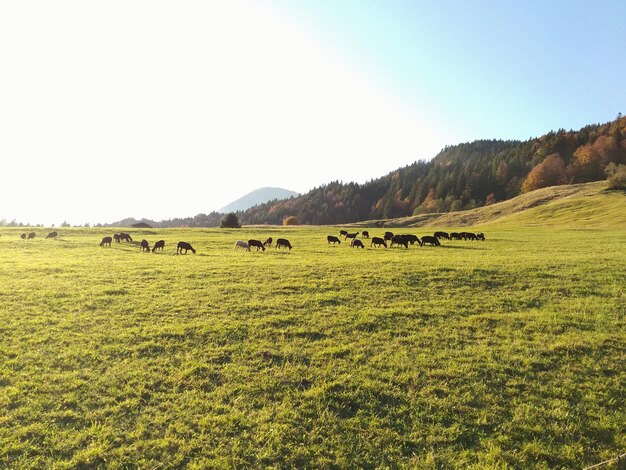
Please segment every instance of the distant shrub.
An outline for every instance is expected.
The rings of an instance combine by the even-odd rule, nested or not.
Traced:
[[[608,177],[607,179],[608,183],[608,189],[617,189],[626,190],[626,165],[616,165],[612,163],[607,166],[605,171]]]
[[[239,228],[242,226],[241,225],[237,216],[235,213],[227,213],[221,221],[221,228]]]
[[[299,225],[299,222],[297,217],[293,216],[288,216],[283,219],[283,225]]]

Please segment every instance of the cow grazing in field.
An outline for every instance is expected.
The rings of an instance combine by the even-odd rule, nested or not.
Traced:
[[[361,232],[357,232],[355,233],[348,233],[345,235],[345,239],[355,239],[358,235]]]
[[[235,249],[241,248],[247,250],[245,251],[250,251],[250,247],[248,243],[242,240],[237,240],[235,244]]]
[[[195,255],[196,251],[189,243],[181,241],[179,241],[177,245],[177,255],[180,251],[180,254],[183,254],[182,250],[185,250],[185,254],[187,254],[187,251],[191,250]]]
[[[394,235],[396,236],[392,237],[390,246],[393,247],[394,245],[403,246],[408,249],[408,246],[409,242],[401,235]]]
[[[149,244],[147,240],[143,239],[142,239],[140,243],[140,247],[141,251],[150,252]]]
[[[369,239],[369,232],[367,231],[363,231],[362,234],[362,238],[367,239]]]
[[[464,240],[478,240],[478,238],[476,234],[472,232],[467,232],[466,231]]]
[[[327,242],[330,244],[340,244],[341,242],[338,237],[332,235],[328,235],[327,238]]]
[[[249,239],[248,242],[249,247],[256,247],[256,248],[258,252],[260,248],[263,251],[265,251],[265,247],[263,243],[261,241],[253,239]]]
[[[371,239],[371,243],[370,246],[378,247],[383,246],[386,248],[387,248],[387,246],[386,241],[382,238],[378,237],[374,237]]]
[[[485,237],[484,233],[480,232],[482,233],[477,233],[476,236],[477,240],[480,240],[485,241]]]
[[[273,242],[273,241],[272,237],[268,237],[264,242],[263,245],[267,247],[271,247]]]
[[[27,234],[26,233],[22,233],[20,236],[21,239],[24,240],[27,238]]]
[[[344,236],[344,237],[349,233],[345,230],[340,230],[340,236]]]
[[[441,238],[449,240],[450,238],[449,234],[446,232],[440,231],[438,231],[434,233],[434,236],[439,239],[441,239]]]
[[[439,239],[433,236],[424,236],[421,238],[422,244],[423,245],[428,244],[432,246],[440,246],[440,244]]]
[[[121,241],[133,242],[131,241],[133,241],[131,236],[129,235],[131,234],[121,232],[119,235]]]
[[[390,241],[394,236],[393,232],[387,231],[384,234],[384,240],[386,241]]]
[[[403,234],[402,237],[412,245],[416,243],[417,242],[421,247],[421,242],[419,238],[415,235],[411,234]]]
[[[106,236],[108,237],[104,237],[100,243],[101,248],[102,247],[107,246],[111,247],[112,237]]]
[[[361,240],[357,239],[353,239],[351,242],[351,247],[361,248],[364,249],[364,245]]]
[[[158,240],[154,245],[152,250],[153,254],[157,249],[160,249],[162,252],[163,250],[165,245],[165,241],[163,240]]]
[[[55,231],[51,232],[46,236],[46,239],[56,239],[58,235],[59,234]]]
[[[451,233],[450,234],[450,239],[453,240],[461,240],[462,238],[460,233],[453,232]]]
[[[34,239],[36,237],[36,233],[34,232],[30,232],[27,237],[27,239]]]
[[[289,241],[286,239],[279,238],[276,242],[276,248],[280,248],[284,247],[289,249],[290,251],[292,248],[292,247]]]
[[[116,243],[120,243],[121,239],[120,234],[117,234],[117,233],[113,235],[113,239],[114,239]]]

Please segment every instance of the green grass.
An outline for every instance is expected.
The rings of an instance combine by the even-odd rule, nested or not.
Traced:
[[[43,240],[43,229],[33,241],[20,241],[18,230],[0,229],[0,466],[15,468],[207,468],[220,467],[375,468],[578,468],[618,455],[626,446],[626,399],[625,336],[626,236],[625,231],[530,228],[486,228],[486,242],[445,242],[443,247],[354,251],[346,244],[328,247],[324,236],[339,233],[335,228],[267,228],[228,230],[132,230],[135,239],[167,240],[164,254],[140,253],[137,244],[115,244],[110,249],[97,246],[102,236],[112,233],[94,229],[59,230],[60,240]],[[293,251],[244,252],[233,249],[235,239],[289,237]],[[189,240],[199,252],[195,255],[175,255],[175,242]],[[403,229],[421,235],[431,230]]]

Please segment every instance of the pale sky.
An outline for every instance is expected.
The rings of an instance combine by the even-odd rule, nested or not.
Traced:
[[[626,1],[566,2],[449,1],[443,2],[346,0],[342,1],[119,1],[95,2],[83,1],[0,1],[0,219],[46,224],[111,222],[127,217],[164,219],[210,212],[261,186],[275,186],[302,192],[334,180],[364,182],[420,159],[431,159],[443,146],[482,138],[527,139],[561,127],[568,129],[610,120],[625,109]]]

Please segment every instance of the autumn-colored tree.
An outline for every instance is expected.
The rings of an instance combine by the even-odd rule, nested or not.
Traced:
[[[552,154],[545,158],[543,161],[533,168],[524,181],[522,185],[522,192],[529,192],[541,188],[550,186],[566,184],[567,181],[566,176],[565,165],[559,154]]]
[[[486,197],[484,205],[486,206],[494,204],[496,201],[497,203],[496,198],[494,193],[491,193]]]
[[[298,218],[295,216],[288,216],[283,219],[283,225],[298,225],[299,223]]]

